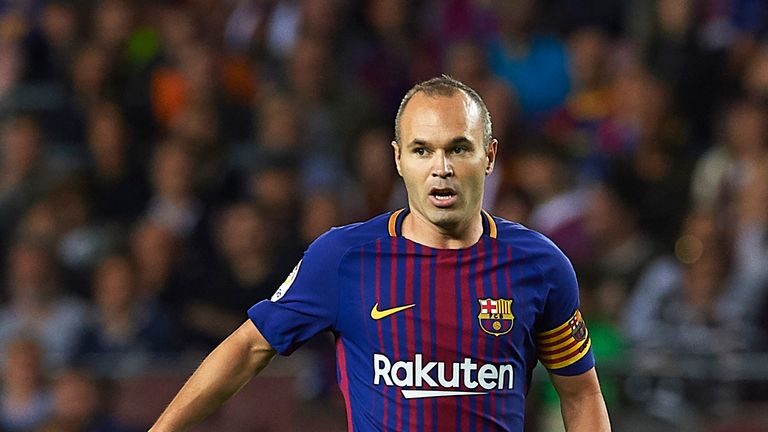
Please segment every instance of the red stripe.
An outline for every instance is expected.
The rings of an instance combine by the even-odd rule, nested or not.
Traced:
[[[492,250],[492,266],[493,270],[491,274],[491,285],[493,298],[499,298],[497,275],[499,269],[498,264],[498,242],[494,240],[491,242]],[[493,344],[493,356],[492,361],[498,363],[505,363],[499,350],[499,337],[494,337]],[[490,410],[491,408],[490,416],[495,422],[495,398],[496,392],[491,392],[490,399]]]
[[[430,303],[431,299],[430,292],[430,268],[431,260],[428,256],[420,258],[421,264],[420,297],[419,313],[421,324],[421,347],[424,357],[428,362],[432,358],[431,347],[430,324],[436,318],[430,316]],[[432,413],[435,402],[433,398],[422,401],[422,422],[424,430],[431,430]]]
[[[390,248],[390,279],[389,302],[390,308],[398,304],[397,297],[397,278],[398,250],[398,237],[391,237]],[[399,342],[397,323],[403,314],[393,316],[389,319],[392,333],[391,341],[393,348],[393,353],[394,359],[400,359]],[[402,392],[395,391],[396,404],[395,409],[395,427],[401,431],[402,419]]]
[[[482,293],[485,293],[482,276],[484,268],[485,245],[482,237],[477,245],[477,262],[475,276],[475,295],[478,296]],[[483,405],[482,403],[484,398],[478,397],[475,400],[475,427],[477,431],[481,431],[483,424],[482,420],[483,418]],[[485,347],[486,339],[489,335],[483,333],[479,334],[477,356],[484,359],[485,353]]]
[[[469,252],[465,252],[462,257],[462,261],[460,264],[460,272],[459,276],[462,305],[462,312],[463,324],[462,329],[471,329],[474,325],[478,315],[472,316],[478,305],[477,295],[473,298],[470,292],[470,267],[472,258]],[[470,415],[471,409],[469,405],[473,402],[471,398],[459,398],[459,412],[461,416],[461,425],[460,429],[463,431],[469,430]],[[463,353],[471,352],[472,335],[470,331],[462,331],[461,342],[462,351],[456,361],[463,361]]]
[[[545,365],[548,364],[554,364],[576,357],[584,351],[583,349],[583,345],[585,345],[588,339],[571,344],[568,348],[581,344],[582,346],[582,349],[578,349],[568,354],[550,360],[542,361]]]
[[[513,261],[512,250],[511,245],[507,245],[506,251],[505,268],[506,266],[505,276],[506,288],[505,292],[509,299],[513,297],[513,289],[511,279],[511,265]],[[512,402],[512,397],[508,395],[508,396],[504,398],[505,403],[502,404],[502,413],[509,413]],[[522,313],[525,309],[525,304],[524,302],[525,296],[520,293],[518,297],[521,302],[520,308],[521,314],[519,318],[523,319]],[[524,394],[527,394],[529,386],[526,382],[524,390]],[[522,272],[522,266],[520,266],[520,272]]]
[[[456,324],[455,269],[458,264],[456,251],[450,250],[437,250],[437,257],[438,261],[435,278],[436,288],[435,311],[436,315],[433,319],[437,322],[436,337],[437,351],[435,360],[442,361],[450,364],[455,361],[453,354],[456,348],[457,332]],[[436,408],[438,411],[436,431],[450,431],[456,428],[456,398],[437,398]]]
[[[548,351],[539,349],[538,352],[540,356],[547,355],[555,355],[566,351],[576,345],[579,341],[574,340],[576,339],[571,339],[570,343],[563,347],[555,350]]]
[[[567,326],[562,329],[554,334],[549,335],[545,336],[537,336],[538,341],[547,341],[547,343],[555,343],[562,338],[562,336],[571,331],[570,326]]]
[[[336,341],[336,347],[338,363],[338,366],[340,370],[340,375],[339,386],[341,390],[346,407],[347,427],[348,432],[353,432],[352,410],[349,393],[349,386],[345,350],[340,336],[337,336]]]
[[[381,240],[376,240],[376,302],[381,302]],[[377,331],[379,339],[379,352],[385,353],[383,335],[382,320],[377,320]],[[383,401],[383,424],[386,425],[388,408],[388,400],[386,387],[385,386]]]
[[[572,335],[572,330],[570,326],[565,330],[569,330],[568,331],[559,336],[555,339],[545,343],[540,342],[540,339],[537,340],[537,346],[541,349],[547,348],[559,345],[569,339]]]
[[[415,245],[411,242],[406,242],[405,287],[405,304],[414,304],[414,278],[415,256]],[[416,349],[414,344],[415,336],[415,321],[416,317],[414,313],[413,319],[406,319],[406,345],[407,349],[406,358],[414,358]],[[408,430],[412,430],[416,423],[416,414],[417,405],[415,400],[408,401],[409,409]]]

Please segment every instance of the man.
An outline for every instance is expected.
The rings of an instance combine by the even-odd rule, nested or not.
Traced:
[[[571,264],[557,248],[541,235],[516,224],[492,217],[481,209],[485,176],[492,172],[497,152],[497,141],[491,137],[491,119],[479,95],[463,84],[444,75],[417,85],[405,95],[395,121],[394,157],[399,174],[403,177],[408,194],[409,207],[364,222],[332,230],[317,239],[273,297],[250,308],[249,319],[210,354],[157,421],[153,431],[181,431],[205,417],[267,365],[276,352],[287,355],[319,331],[331,330],[336,336],[339,384],[346,404],[349,431],[493,430],[523,431],[525,397],[537,358],[548,368],[561,400],[563,417],[568,431],[608,431],[610,426],[595,372],[588,333],[578,309],[578,288]]]

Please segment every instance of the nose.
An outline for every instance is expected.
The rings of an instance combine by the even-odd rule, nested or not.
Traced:
[[[432,175],[435,177],[446,178],[450,177],[454,175],[452,165],[449,158],[442,151],[434,158],[436,159],[434,165]]]

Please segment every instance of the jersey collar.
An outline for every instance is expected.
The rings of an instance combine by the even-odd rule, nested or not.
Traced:
[[[402,236],[402,225],[405,217],[409,212],[409,208],[402,208],[391,213],[388,222],[388,232],[391,237],[398,237]],[[497,234],[498,232],[495,220],[489,213],[484,210],[481,210],[482,215],[483,235],[487,235],[492,238],[497,238]]]

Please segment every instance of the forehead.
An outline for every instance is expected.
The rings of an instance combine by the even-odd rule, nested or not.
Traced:
[[[429,141],[443,139],[452,139],[458,136],[464,136],[470,139],[481,141],[483,132],[482,112],[478,104],[462,91],[458,90],[451,95],[430,95],[420,92],[415,94],[405,107],[401,119],[401,137],[404,142],[409,142],[416,139]]]

